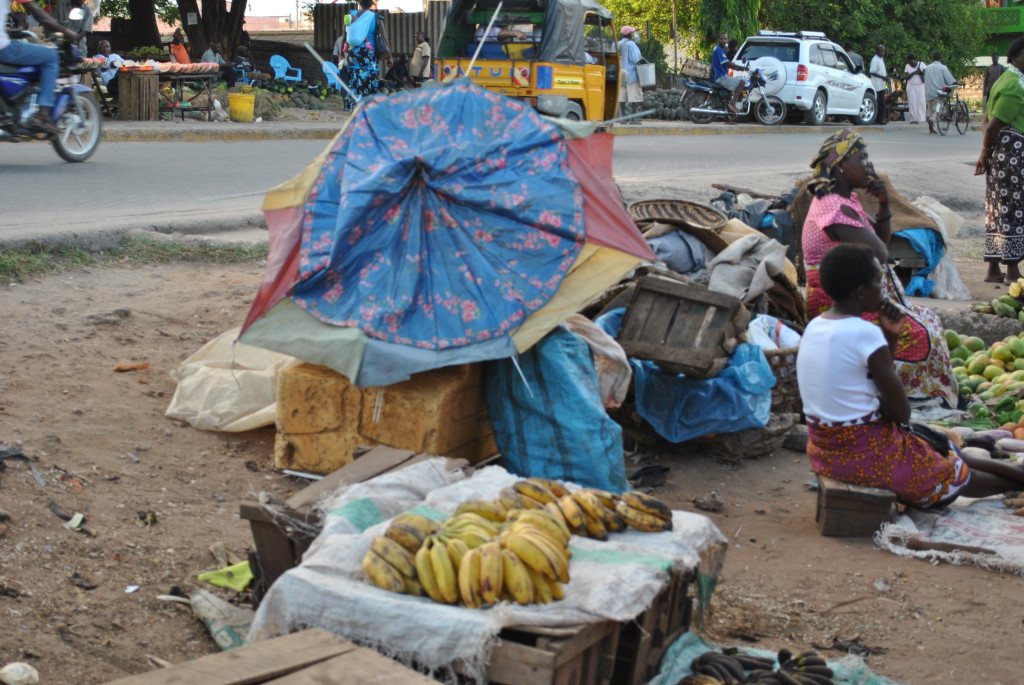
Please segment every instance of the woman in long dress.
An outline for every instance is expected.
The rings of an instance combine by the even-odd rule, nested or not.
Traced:
[[[377,23],[380,19],[372,9],[374,0],[359,0],[360,9],[346,31],[344,81],[353,94],[346,94],[346,107],[351,108],[363,97],[375,94],[381,90],[379,59],[390,59],[390,51],[386,45],[378,45],[379,37]]]
[[[911,124],[924,123],[927,119],[924,78],[924,71],[925,65],[913,54],[909,54],[904,73],[909,110],[908,114]]]
[[[1011,282],[1021,277],[1019,263],[1024,257],[1024,38],[1018,38],[1011,45],[1008,52],[1008,68],[991,87],[988,104],[990,118],[984,132],[982,150],[976,165],[976,175],[986,174],[986,221],[985,260],[989,266],[986,281],[998,281],[1004,278],[999,268],[1000,263],[1006,265],[1006,281]]]
[[[899,281],[887,265],[891,214],[884,184],[875,174],[869,162],[865,143],[859,134],[847,128],[827,138],[811,165],[815,174],[807,188],[814,195],[802,229],[802,248],[807,280],[807,316],[810,320],[828,310],[834,302],[821,286],[818,268],[823,256],[834,246],[841,243],[862,243],[870,247],[885,271],[883,289],[886,299],[893,301],[903,314],[902,332],[894,352],[897,373],[909,398],[941,397],[951,408],[958,405],[958,390],[943,332],[941,320],[933,311],[908,300]],[[854,189],[863,189],[879,200],[878,214],[871,220],[863,208]],[[863,318],[877,323],[877,312],[866,312]]]

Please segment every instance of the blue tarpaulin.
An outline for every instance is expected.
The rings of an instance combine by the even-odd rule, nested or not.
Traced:
[[[943,256],[945,247],[941,236],[937,231],[927,228],[912,228],[899,231],[894,234],[908,240],[913,248],[926,262],[926,266],[914,273],[905,291],[908,296],[929,296],[935,288],[935,283],[926,277],[935,269]]]

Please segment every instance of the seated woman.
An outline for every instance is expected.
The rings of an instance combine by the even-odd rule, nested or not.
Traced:
[[[847,128],[827,138],[811,164],[815,174],[807,188],[815,196],[810,205],[802,230],[802,249],[807,281],[806,306],[808,319],[812,319],[832,307],[832,299],[821,287],[818,268],[824,254],[835,245],[842,243],[860,243],[868,246],[883,266],[883,287],[886,299],[894,302],[904,315],[902,332],[893,354],[898,375],[909,398],[941,397],[951,407],[957,407],[958,391],[940,319],[932,310],[909,301],[904,294],[902,285],[886,264],[888,257],[887,247],[891,234],[891,213],[883,184],[868,161],[866,145],[860,135]],[[879,213],[871,221],[861,204],[854,189],[864,189],[879,200]],[[869,321],[877,321],[877,315],[867,310],[863,317]]]
[[[942,506],[960,496],[981,497],[1024,488],[1024,467],[988,459],[961,456],[951,444],[944,454],[903,426],[910,419],[910,406],[892,360],[904,329],[902,309],[884,296],[884,273],[870,247],[862,244],[846,244],[833,247],[819,262],[820,285],[833,301],[831,307],[808,324],[797,355],[797,379],[808,427],[808,458],[815,473],[849,483],[892,490],[901,502],[918,507]],[[879,325],[867,322],[864,314],[873,314]]]

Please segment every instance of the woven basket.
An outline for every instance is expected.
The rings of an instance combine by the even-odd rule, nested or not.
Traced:
[[[789,347],[776,350],[765,350],[764,354],[771,368],[776,380],[776,384],[772,389],[772,414],[791,413],[802,414],[802,403],[799,392],[796,375],[796,359],[798,347]]]
[[[680,70],[682,75],[697,78],[710,78],[712,74],[712,68],[710,63],[691,58],[687,58]]]
[[[640,227],[646,238],[653,237],[675,227],[696,237],[715,254],[721,252],[728,244],[720,234],[728,222],[726,215],[713,207],[693,202],[678,200],[650,200],[633,203],[629,208],[630,216]],[[644,228],[654,228],[650,233]]]

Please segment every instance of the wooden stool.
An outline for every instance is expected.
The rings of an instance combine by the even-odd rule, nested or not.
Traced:
[[[854,537],[871,537],[889,517],[890,510],[895,501],[895,494],[891,491],[879,488],[866,487],[845,483],[825,476],[817,475],[818,489],[816,520],[820,533],[825,536]]]

